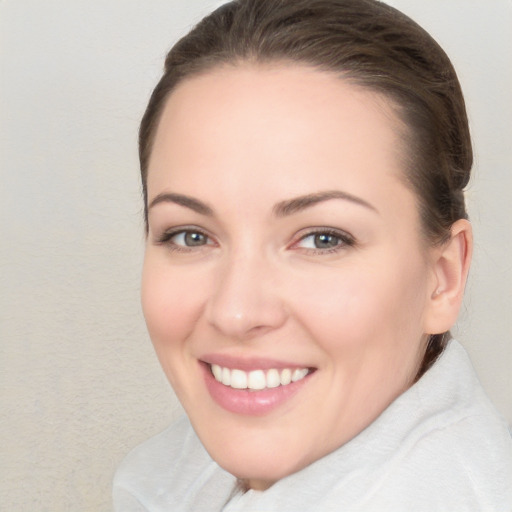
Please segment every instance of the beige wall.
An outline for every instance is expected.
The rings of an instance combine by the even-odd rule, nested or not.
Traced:
[[[153,355],[140,311],[138,293],[143,238],[136,152],[136,127],[169,45],[217,1],[183,0],[19,0],[0,2],[0,290],[0,441],[2,453],[1,508],[16,511],[101,511],[110,509],[110,481],[117,463],[130,447],[161,429],[176,415],[179,409]],[[466,90],[477,149],[477,167],[469,198],[477,236],[477,253],[459,336],[470,350],[485,386],[508,421],[512,423],[512,359],[511,332],[512,298],[511,159],[512,79],[512,4],[507,0],[449,0],[397,0],[392,3],[412,14],[436,35],[454,59]]]

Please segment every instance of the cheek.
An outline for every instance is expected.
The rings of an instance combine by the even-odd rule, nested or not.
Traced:
[[[300,309],[298,317],[302,318],[305,325],[319,345],[333,345],[338,351],[358,343],[373,323],[369,319],[377,320],[376,316],[380,316],[379,307],[379,297],[373,288],[375,283],[370,283],[364,279],[357,279],[352,275],[348,275],[343,279],[332,278],[323,282],[316,280],[312,291],[298,295],[304,299],[296,305],[296,309]]]
[[[170,266],[153,261],[150,256],[146,256],[143,268],[142,278],[141,295],[142,308],[150,336],[157,352],[162,347],[171,348],[187,338],[199,314],[201,298],[196,287],[193,286],[194,279],[188,280],[186,273],[178,269],[173,270]]]
[[[195,370],[195,360],[191,355],[191,345],[188,341],[201,313],[202,296],[198,289],[190,284],[197,283],[196,279],[189,279],[188,274],[181,269],[177,269],[155,258],[146,257],[144,264],[142,276],[141,297],[142,307],[149,335],[161,366],[176,394],[182,403],[187,402],[187,397],[194,396],[193,382],[188,378]]]
[[[294,290],[291,295],[302,298],[293,305],[295,310],[315,340],[326,348],[342,352],[361,348],[370,344],[385,345],[387,340],[391,344],[410,342],[411,336],[420,337],[421,326],[424,304],[423,282],[426,272],[418,266],[408,265],[369,265],[363,265],[359,268],[333,269],[326,276],[317,276],[313,281],[303,281],[303,290]]]

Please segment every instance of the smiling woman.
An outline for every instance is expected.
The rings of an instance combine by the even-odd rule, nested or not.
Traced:
[[[464,103],[455,73],[446,55],[422,29],[399,12],[374,0],[240,0],[224,5],[201,22],[169,52],[164,75],[153,93],[140,130],[140,152],[146,216],[147,240],[142,283],[142,304],[149,332],[161,365],[189,417],[130,453],[118,472],[113,490],[117,510],[369,510],[418,511],[508,510],[512,505],[512,439],[480,387],[463,348],[448,335],[458,315],[471,258],[472,238],[462,191],[469,178],[472,156]]]

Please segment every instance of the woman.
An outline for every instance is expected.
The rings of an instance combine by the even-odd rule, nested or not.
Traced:
[[[242,0],[226,4],[206,18],[168,52],[164,75],[153,93],[140,128],[140,153],[147,235],[141,299],[149,333],[162,366],[188,416],[132,452],[117,473],[113,495],[117,510],[226,510],[502,511],[512,509],[512,439],[481,388],[463,348],[448,335],[459,311],[471,257],[472,237],[462,193],[471,173],[472,151],[463,97],[452,65],[438,45],[414,22],[387,5],[371,0]]]

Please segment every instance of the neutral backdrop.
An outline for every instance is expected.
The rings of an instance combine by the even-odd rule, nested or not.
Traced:
[[[222,2],[201,0],[0,0],[0,441],[1,451],[0,510],[23,512],[109,511],[112,474],[123,455],[134,445],[165,427],[180,411],[153,354],[139,306],[139,275],[143,249],[142,211],[136,150],[137,125],[151,90],[159,76],[166,50],[210,9]],[[512,424],[512,258],[512,207],[509,199],[512,188],[512,2],[508,0],[395,0],[391,1],[425,26],[442,43],[457,67],[466,95],[476,151],[475,175],[467,194],[476,234],[476,252],[465,306],[456,333],[470,352],[484,386],[508,422]]]

